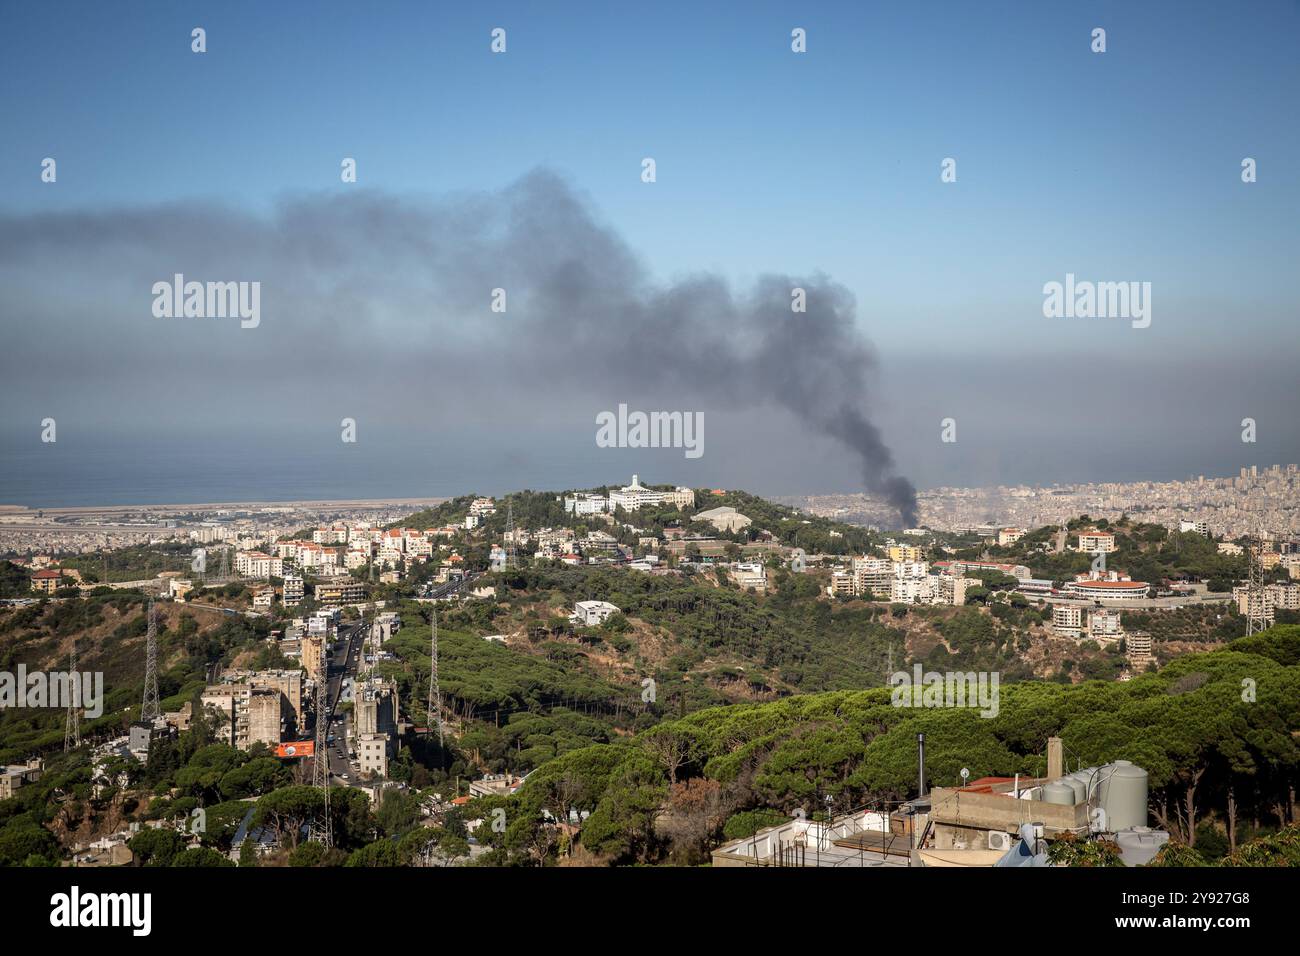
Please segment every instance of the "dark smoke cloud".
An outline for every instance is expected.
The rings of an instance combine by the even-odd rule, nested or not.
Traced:
[[[739,293],[714,274],[691,275],[669,283],[654,281],[622,239],[595,219],[585,199],[553,173],[537,170],[499,193],[464,195],[435,202],[354,190],[286,199],[269,218],[210,205],[0,217],[0,275],[8,290],[12,354],[38,349],[48,360],[38,372],[27,362],[5,388],[98,388],[129,414],[159,414],[157,391],[143,396],[129,384],[148,377],[164,393],[203,381],[224,397],[197,412],[202,419],[340,395],[373,401],[377,380],[390,406],[433,379],[441,401],[455,401],[456,388],[473,388],[479,397],[490,380],[495,395],[530,405],[562,403],[594,425],[595,413],[624,403],[648,410],[785,409],[810,431],[839,443],[857,457],[864,487],[889,502],[905,525],[915,524],[916,497],[868,413],[876,367],[874,352],[855,324],[855,303],[849,291],[824,276],[765,275]],[[258,329],[242,330],[231,320],[159,320],[150,316],[151,285],[178,272],[192,280],[261,280],[262,318]],[[509,311],[498,316],[487,309],[492,288],[505,288]],[[791,311],[793,288],[806,292],[806,313]],[[334,392],[316,392],[319,381],[331,381]]]

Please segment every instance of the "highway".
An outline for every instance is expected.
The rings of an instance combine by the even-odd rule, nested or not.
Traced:
[[[330,723],[328,734],[336,741],[327,747],[327,757],[333,784],[351,785],[356,779],[355,767],[347,759],[347,730],[349,718],[343,718],[336,724],[334,720],[343,692],[345,678],[356,678],[365,623],[360,621],[340,625],[337,638],[345,643],[341,661],[335,661],[335,655],[331,653],[328,659],[327,702],[326,718]]]
[[[421,596],[420,600],[438,600],[451,597],[467,586],[471,584],[481,576],[481,572],[471,572],[459,579],[449,581],[443,584],[432,586]]]

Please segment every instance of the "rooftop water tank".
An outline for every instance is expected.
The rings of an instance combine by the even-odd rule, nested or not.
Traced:
[[[1170,839],[1168,832],[1141,826],[1117,832],[1116,837],[1123,862],[1129,866],[1140,866],[1149,862]]]
[[[1064,781],[1055,781],[1042,786],[1042,799],[1045,803],[1068,806],[1073,806],[1075,802],[1075,791],[1073,787]]]
[[[1066,779],[1077,782],[1082,789],[1081,802],[1085,799],[1090,798],[1095,791],[1097,767],[1082,769],[1068,775]]]
[[[1062,779],[1058,782],[1071,789],[1071,796],[1070,805],[1076,805],[1085,801],[1086,791],[1086,787],[1085,783],[1076,777],[1071,776]]]
[[[1098,775],[1097,802],[1105,812],[1106,829],[1111,832],[1147,826],[1148,776],[1146,771],[1128,761],[1119,760],[1103,767]]]

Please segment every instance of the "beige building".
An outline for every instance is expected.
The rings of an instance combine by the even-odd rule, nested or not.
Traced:
[[[278,691],[262,688],[253,688],[249,698],[249,731],[248,746],[260,742],[273,747],[281,742],[284,728],[283,697]]]
[[[316,602],[323,605],[335,605],[361,602],[365,596],[365,591],[363,583],[347,575],[342,575],[327,579],[323,579],[314,585],[314,594]]]
[[[236,672],[223,683],[208,686],[202,694],[201,702],[205,710],[212,709],[224,718],[218,732],[219,739],[239,749],[246,750],[258,741],[273,747],[283,739],[291,724],[298,728],[302,727],[301,673],[294,671],[265,671],[261,672]]]
[[[389,737],[384,734],[371,733],[359,735],[356,751],[359,769],[362,774],[372,774],[382,777],[387,777],[389,762]]]
[[[1152,643],[1150,635],[1145,633],[1132,633],[1125,636],[1126,656],[1131,666],[1137,667],[1145,665],[1153,660],[1152,649]]]
[[[1083,625],[1083,612],[1081,607],[1072,605],[1054,605],[1052,609],[1052,627],[1054,632],[1059,635],[1073,637],[1078,637]]]
[[[326,660],[325,649],[325,638],[319,635],[304,638],[301,643],[301,658],[303,666],[310,678],[315,679],[322,675]]]
[[[239,683],[224,683],[207,687],[200,698],[205,711],[212,709],[224,719],[217,731],[218,740],[236,748],[246,750],[249,746],[249,702],[252,692],[251,685]]]
[[[12,765],[6,765],[0,768],[0,800],[12,798],[18,790],[39,780],[43,770],[43,762],[38,758],[34,758],[24,764]]]
[[[1124,637],[1121,612],[1117,610],[1101,608],[1090,611],[1088,618],[1088,637],[1102,644],[1113,643]]]
[[[63,585],[63,576],[61,571],[53,569],[44,569],[37,572],[31,576],[31,589],[39,593],[52,594]]]
[[[1079,533],[1077,539],[1077,551],[1088,553],[1111,553],[1117,550],[1114,533],[1093,530]]]

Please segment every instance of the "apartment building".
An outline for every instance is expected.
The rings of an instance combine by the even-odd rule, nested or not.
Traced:
[[[891,544],[887,550],[889,561],[896,563],[916,563],[924,561],[925,557],[924,549],[918,546],[908,545]]]
[[[283,559],[258,551],[237,552],[235,559],[235,570],[237,574],[247,577],[266,578],[274,576],[279,577],[283,575]]]
[[[1125,636],[1126,656],[1130,665],[1136,668],[1144,666],[1153,660],[1152,651],[1152,641],[1149,634],[1135,632]]]
[[[248,699],[249,718],[248,723],[248,746],[258,743],[263,743],[271,747],[278,745],[282,739],[284,727],[283,710],[283,697],[278,691],[267,688],[253,687]]]
[[[563,502],[566,512],[579,516],[591,515],[609,510],[609,501],[605,496],[590,494],[581,494],[573,496],[565,497]]]
[[[52,569],[46,569],[38,571],[30,577],[31,589],[36,592],[44,594],[52,594],[63,586],[63,575],[60,570]]]
[[[1052,630],[1058,635],[1078,638],[1082,627],[1083,619],[1083,611],[1079,606],[1063,605],[1055,605],[1052,610]]]
[[[944,560],[934,562],[934,568],[941,573],[969,573],[981,571],[993,571],[1013,577],[1020,581],[1027,581],[1032,579],[1030,569],[1026,566],[1001,562],[970,560]]]
[[[288,575],[283,578],[283,603],[285,607],[296,607],[303,602],[305,595],[303,578],[295,575]]]
[[[870,594],[882,598],[891,593],[894,576],[894,563],[886,558],[864,557],[854,557],[852,564],[853,593],[860,595]]]
[[[321,677],[326,660],[325,648],[327,637],[323,634],[305,636],[300,642],[300,658],[304,669],[311,678],[315,679]],[[323,626],[321,630],[327,630]]]
[[[675,490],[663,493],[661,503],[681,509],[695,507],[695,493],[692,489],[679,485]]]
[[[1093,530],[1078,533],[1076,551],[1088,553],[1112,553],[1117,549],[1114,533]]]
[[[981,582],[977,579],[966,578],[961,576],[939,574],[930,576],[931,586],[931,603],[953,606],[964,606],[966,599],[966,593],[969,588],[979,586]]]
[[[1101,608],[1095,608],[1088,614],[1088,625],[1087,632],[1088,638],[1103,644],[1113,643],[1124,637],[1125,633],[1122,626],[1122,616],[1120,610]]]
[[[365,597],[365,589],[363,583],[347,575],[340,575],[318,581],[314,586],[313,591],[316,602],[323,605],[334,605],[356,603],[363,601]]]

